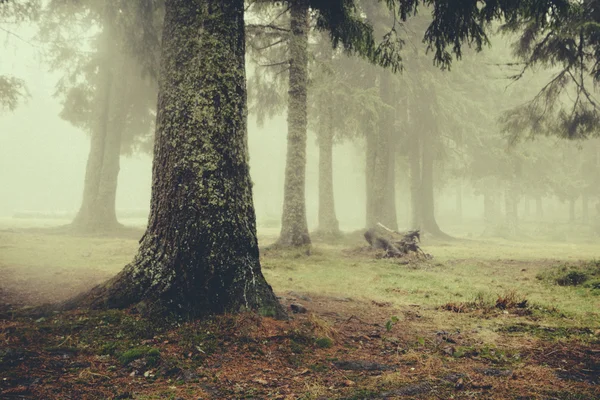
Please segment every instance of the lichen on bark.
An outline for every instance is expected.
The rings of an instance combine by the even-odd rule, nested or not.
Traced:
[[[265,312],[277,317],[284,317],[285,313],[261,272],[256,231],[256,222],[248,164],[246,90],[245,81],[244,0],[221,1],[217,0],[167,0],[166,5],[153,170],[151,208],[147,230],[140,242],[140,249],[133,262],[110,281],[69,302],[64,306],[121,307],[142,303],[143,309],[177,314],[189,318],[215,313],[234,312],[249,309]]]

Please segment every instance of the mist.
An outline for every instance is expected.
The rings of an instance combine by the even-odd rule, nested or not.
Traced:
[[[521,2],[303,1],[123,1],[0,0],[0,398],[345,399],[398,398],[597,398],[600,373],[600,132],[597,0],[548,7]]]

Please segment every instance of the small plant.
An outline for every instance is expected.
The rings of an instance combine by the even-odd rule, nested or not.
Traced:
[[[323,338],[318,338],[315,340],[315,344],[320,348],[331,348],[333,345],[333,341],[331,338],[325,337],[321,337]]]
[[[137,347],[124,352],[119,358],[119,362],[125,366],[129,364],[133,361],[138,359],[145,358],[146,360],[146,364],[151,367],[156,365],[160,358],[160,351],[155,348]]]
[[[589,278],[587,274],[579,271],[571,271],[566,274],[557,278],[555,280],[558,285],[563,286],[576,286],[586,282]]]
[[[497,308],[504,310],[519,308],[527,308],[528,299],[519,296],[513,289],[502,295],[498,296],[495,306]]]
[[[386,322],[385,327],[387,332],[390,332],[395,324],[396,324],[399,320],[397,316],[393,316]]]

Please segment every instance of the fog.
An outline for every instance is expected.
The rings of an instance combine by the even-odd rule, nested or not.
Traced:
[[[62,104],[55,94],[61,71],[51,72],[47,62],[47,51],[37,37],[35,25],[16,25],[3,34],[3,56],[0,65],[0,75],[11,75],[24,80],[29,97],[13,111],[5,110],[0,114],[0,213],[6,225],[17,216],[59,217],[66,222],[76,214],[81,204],[86,166],[90,144],[90,134],[60,118]],[[256,114],[250,113],[248,124],[251,175],[254,185],[254,201],[259,228],[277,229],[281,221],[285,175],[287,132],[285,108],[276,115],[257,125]],[[435,186],[435,213],[443,230],[455,235],[478,235],[484,231],[484,202],[480,189],[465,175],[463,179],[454,172],[447,178],[440,172],[446,168],[444,159],[456,151],[457,139],[452,138],[436,166],[438,176]],[[333,183],[336,212],[341,231],[353,231],[365,227],[366,187],[365,153],[367,144],[364,137],[355,136],[335,141],[333,153]],[[116,203],[117,215],[127,223],[143,227],[149,207],[151,179],[151,156],[141,151],[121,157]],[[319,197],[318,181],[319,159],[317,137],[313,129],[309,127],[307,146],[306,181],[306,204],[308,225],[311,232],[317,228]],[[515,71],[497,67],[488,77],[505,98],[520,97],[524,102],[534,96],[548,72],[526,76],[514,84],[505,78]],[[597,146],[588,142],[569,143],[557,138],[538,138],[534,144],[521,142],[511,148],[505,134],[499,133],[494,144],[500,154],[525,153],[541,142],[552,152],[560,153],[572,148],[574,158],[583,157],[582,148]],[[411,228],[410,188],[408,166],[404,153],[396,162],[395,202],[399,228],[405,230]],[[573,222],[567,194],[558,195],[550,190],[543,194],[545,213],[540,222]],[[453,72],[434,72],[452,77],[474,65],[489,64],[506,56],[508,47],[499,38],[485,58],[458,62]],[[574,193],[576,219],[581,222],[597,202],[593,191],[586,196],[584,207],[579,193]],[[520,214],[526,219],[532,216],[535,198],[528,193],[516,204]],[[420,71],[407,56],[406,70],[401,74],[407,79],[420,79]],[[454,131],[466,131],[462,135],[476,137],[479,129],[464,129],[460,124],[449,127]],[[496,124],[492,129],[501,133],[499,114],[488,118]],[[447,124],[446,118],[434,113],[437,125]],[[453,103],[451,96],[438,99],[446,107]],[[473,125],[480,116],[473,114],[474,121],[463,120],[464,126]],[[249,61],[249,80],[257,67]],[[464,94],[476,83],[469,83],[462,89]],[[470,174],[470,167],[465,164],[463,174]],[[398,147],[401,153],[405,151],[402,142]],[[596,171],[587,171],[587,175],[594,175]],[[497,206],[504,201],[498,197]]]
[[[57,75],[46,71],[36,54],[27,44],[20,44],[18,49],[2,59],[0,74],[16,75],[25,80],[31,97],[13,112],[3,112],[0,116],[0,185],[2,192],[0,199],[0,216],[8,220],[16,214],[25,212],[74,216],[81,203],[86,164],[89,150],[89,136],[59,117],[61,105],[54,97]],[[249,121],[250,166],[254,187],[255,205],[258,220],[272,225],[280,222],[283,197],[286,139],[286,125],[285,116],[275,118],[259,128],[253,120]],[[342,229],[348,230],[359,229],[364,223],[364,216],[356,210],[364,210],[364,168],[359,155],[360,144],[347,143],[335,147],[335,196],[346,199],[338,207]],[[145,153],[121,158],[116,205],[117,211],[147,212],[149,207],[151,180],[151,157]],[[308,142],[307,185],[307,208],[309,224],[315,227],[318,201],[318,154],[314,134],[310,134]],[[141,224],[139,217],[134,223]]]

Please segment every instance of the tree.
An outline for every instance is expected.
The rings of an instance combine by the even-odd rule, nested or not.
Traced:
[[[307,123],[308,58],[308,34],[309,28],[308,21],[309,11],[308,0],[296,0],[290,4],[290,36],[288,44],[290,53],[288,105],[288,129],[283,208],[281,230],[280,236],[276,243],[277,246],[298,247],[311,245],[306,216],[305,191],[306,157]]]
[[[145,142],[150,136],[156,96],[155,84],[153,78],[143,76],[141,64],[129,46],[135,37],[128,27],[136,21],[132,2],[110,5],[93,1],[80,2],[75,5],[56,0],[48,4],[42,19],[40,34],[43,42],[52,43],[49,60],[53,70],[63,71],[63,76],[57,85],[57,94],[63,102],[62,118],[90,134],[90,149],[87,162],[81,207],[69,228],[78,232],[95,233],[111,232],[121,227],[117,219],[115,203],[121,154],[128,154],[142,147],[151,149]],[[91,54],[87,43],[81,43],[80,36],[93,36]],[[100,24],[100,33],[94,36],[90,33]]]
[[[170,0],[166,4],[153,169],[151,211],[147,230],[141,241],[138,255],[119,275],[70,304],[83,304],[95,307],[123,307],[142,302],[152,310],[167,311],[191,317],[213,313],[236,312],[242,309],[258,310],[267,315],[282,316],[284,312],[261,273],[247,152],[245,74],[244,4],[242,0],[225,2],[213,0],[196,3],[183,0]]]

